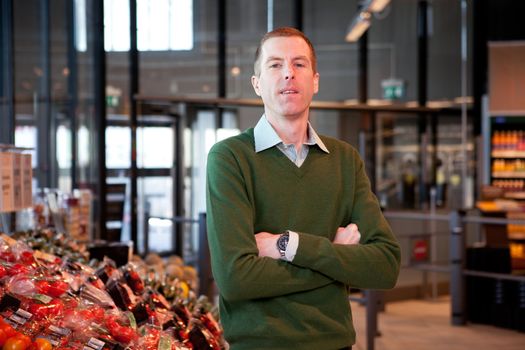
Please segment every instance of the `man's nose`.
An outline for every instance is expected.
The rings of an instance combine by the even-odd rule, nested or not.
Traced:
[[[290,79],[294,79],[295,75],[294,68],[293,70],[293,65],[289,64],[285,64],[284,71],[285,78],[286,80]]]

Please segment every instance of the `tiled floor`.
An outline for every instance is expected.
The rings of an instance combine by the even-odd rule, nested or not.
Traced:
[[[492,350],[525,350],[525,333],[490,326],[475,324],[469,324],[465,326],[451,326],[450,321],[450,305],[447,296],[433,300],[415,300],[394,302],[388,303],[384,312],[380,313],[378,326],[381,336],[376,338],[375,345],[375,350]],[[354,322],[357,332],[357,344],[352,348],[356,350],[366,350],[366,328],[365,307],[352,302]]]

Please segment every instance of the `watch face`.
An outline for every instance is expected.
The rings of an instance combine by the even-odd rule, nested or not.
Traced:
[[[280,236],[277,242],[277,246],[280,251],[285,251],[289,240],[289,234],[285,233]]]

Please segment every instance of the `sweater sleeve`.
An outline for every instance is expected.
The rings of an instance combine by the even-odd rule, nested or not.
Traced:
[[[390,227],[383,215],[375,195],[371,192],[370,183],[364,169],[363,161],[356,154],[355,159],[355,189],[350,222],[357,224],[361,235],[361,240],[359,245],[345,245],[335,244],[325,237],[304,233],[299,233],[299,246],[293,264],[298,266],[312,269],[352,287],[368,289],[386,289],[394,287],[399,273],[400,257],[400,247],[392,232]]]
[[[314,289],[328,284],[335,283],[333,279],[311,269],[293,265],[286,262],[265,257],[259,257],[254,234],[254,206],[247,190],[247,183],[251,179],[245,178],[233,154],[225,152],[220,153],[212,149],[208,156],[207,171],[207,226],[213,276],[224,299],[231,301],[273,297]]]

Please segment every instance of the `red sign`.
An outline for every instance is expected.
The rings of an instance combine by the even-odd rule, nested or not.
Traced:
[[[413,241],[412,257],[413,261],[427,261],[429,257],[429,243],[427,239],[418,239]]]

